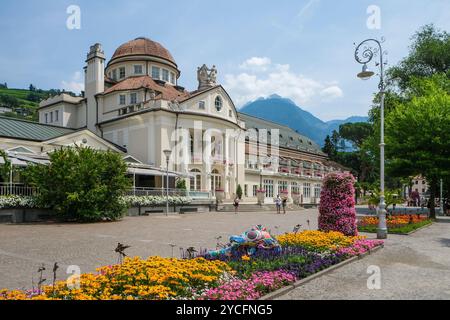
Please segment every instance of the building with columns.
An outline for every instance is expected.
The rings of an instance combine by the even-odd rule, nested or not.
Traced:
[[[171,174],[170,187],[174,188],[176,179],[185,179],[190,196],[224,197],[229,200],[233,199],[238,185],[242,187],[245,201],[256,201],[257,190],[265,189],[265,202],[272,203],[277,194],[286,195],[290,201],[306,203],[318,202],[322,178],[327,172],[344,170],[340,166],[329,161],[314,142],[287,127],[238,112],[231,98],[223,87],[217,83],[217,70],[215,66],[209,68],[205,65],[198,68],[198,89],[190,91],[179,85],[180,71],[175,60],[169,51],[160,44],[149,39],[141,37],[125,43],[116,49],[108,62],[99,43],[90,47],[86,60],[85,73],[85,93],[79,97],[62,94],[41,102],[39,109],[39,126],[67,130],[64,134],[76,135],[81,132],[92,134],[96,144],[103,143],[104,147],[122,153],[132,169],[135,188],[145,189],[164,188],[164,177],[162,173],[166,168],[165,150],[172,150],[168,168]]]

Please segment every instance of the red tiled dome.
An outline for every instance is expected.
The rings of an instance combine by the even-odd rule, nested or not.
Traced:
[[[169,51],[160,44],[147,38],[141,37],[130,41],[124,44],[117,48],[112,57],[111,61],[117,58],[133,55],[148,55],[158,57],[169,61],[176,65],[176,63],[173,57]]]

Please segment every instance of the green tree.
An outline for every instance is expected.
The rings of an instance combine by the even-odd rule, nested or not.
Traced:
[[[119,198],[130,185],[130,179],[126,176],[127,166],[119,154],[109,151],[105,152],[90,148],[75,146],[77,147],[65,147],[50,153],[50,165],[36,165],[28,167],[23,173],[27,182],[38,187],[40,192],[38,201],[50,207],[61,217],[83,221],[114,220],[120,218],[126,207]]]
[[[430,202],[434,203],[440,178],[450,176],[450,93],[442,85],[444,77],[436,75],[429,79],[410,79],[410,85],[414,88],[413,93],[421,92],[421,95],[412,95],[407,102],[398,104],[386,117],[386,139],[387,167],[389,174],[401,177],[411,176],[422,174],[427,180],[430,186]],[[434,205],[430,208],[431,216],[435,217]]]
[[[187,190],[186,184],[186,180],[185,179],[181,179],[177,181],[176,185],[176,189],[185,190]]]
[[[236,194],[239,199],[243,199],[242,198],[243,193],[242,188],[240,184],[239,183],[236,189]]]
[[[16,97],[2,94],[0,94],[0,104],[4,105],[11,108],[15,108],[19,106],[20,106],[20,102]]]
[[[409,54],[396,65],[390,68],[387,72],[387,86],[385,96],[385,111],[386,117],[400,105],[408,104],[413,96],[424,96],[423,88],[414,84],[418,79],[426,79],[435,75],[442,75],[433,81],[440,82],[439,86],[450,92],[449,82],[450,76],[450,38],[447,32],[438,30],[432,25],[426,25],[417,31],[412,38]],[[362,149],[366,150],[366,155],[371,162],[377,165],[380,161],[379,145],[380,139],[380,94],[374,96],[373,106],[369,112],[369,119],[373,129],[371,135],[366,138],[363,144]],[[399,178],[389,174],[386,178],[386,186],[392,188],[398,187],[401,183]],[[373,172],[374,174],[380,167],[376,165]]]
[[[0,181],[8,181],[9,179],[10,172],[11,168],[11,163],[8,158],[6,153],[4,150],[0,149],[0,160],[2,160],[0,164]]]
[[[402,60],[398,65],[391,68],[388,72],[388,76],[398,82],[399,87],[403,90],[407,90],[410,86],[410,81],[414,78],[419,78],[430,77],[435,74],[442,73],[450,77],[450,34],[445,31],[438,30],[432,24],[422,27],[412,38],[412,44],[410,47],[409,55]]]
[[[339,136],[343,139],[350,141],[355,149],[359,149],[362,147],[363,143],[372,132],[372,125],[369,123],[359,122],[361,123],[347,123],[340,125],[339,130]]]
[[[336,158],[337,152],[336,147],[331,140],[330,136],[328,134],[325,139],[323,148],[322,149],[323,152],[328,155],[331,160],[335,160]]]

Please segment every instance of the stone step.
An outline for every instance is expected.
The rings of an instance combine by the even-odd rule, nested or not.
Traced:
[[[273,204],[265,204],[261,206],[257,204],[248,204],[244,203],[243,205],[242,202],[239,206],[238,211],[241,212],[250,212],[271,211],[276,211],[276,206]],[[231,204],[223,204],[218,206],[218,212],[234,212],[235,210],[234,206]],[[290,204],[286,208],[287,211],[301,210],[302,208],[298,206]]]

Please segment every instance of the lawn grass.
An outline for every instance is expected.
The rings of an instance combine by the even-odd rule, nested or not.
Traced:
[[[388,229],[388,233],[391,234],[407,234],[413,231],[425,226],[433,223],[433,221],[431,220],[426,220],[419,222],[419,223],[407,224],[401,227]],[[358,226],[358,230],[359,232],[372,233],[376,233],[377,231],[378,226],[374,225],[370,225],[372,226]]]

